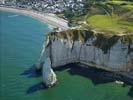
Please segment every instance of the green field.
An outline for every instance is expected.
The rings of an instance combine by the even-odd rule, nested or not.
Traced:
[[[78,11],[78,10],[73,8],[73,11],[72,9],[67,10],[62,13],[58,15],[59,17],[64,16],[68,19],[70,27],[81,26],[81,28],[89,28],[100,31],[104,31],[111,32],[116,34],[121,33],[123,34],[128,33],[132,33],[133,31],[133,2],[130,0],[115,0],[97,1],[93,1],[89,2],[89,0],[86,0],[85,5],[86,3],[86,6]]]
[[[98,29],[104,30],[108,30],[121,33],[122,32],[129,31],[133,31],[133,22],[124,21],[118,20],[121,18],[117,16],[112,16],[112,17],[105,15],[94,15],[92,16],[86,18],[88,19],[86,19],[88,24],[93,28]]]
[[[133,31],[133,2],[126,1],[122,0],[123,1],[117,0],[111,0],[113,1],[100,2],[96,2],[98,3],[94,5],[95,9],[97,9],[103,12],[101,13],[102,12],[94,13],[97,10],[93,10],[91,11],[95,14],[88,14],[86,18],[85,16],[85,20],[90,27],[94,29],[99,30],[111,31],[118,34],[119,33],[124,33],[128,32],[132,33]],[[103,13],[104,11],[104,15]]]
[[[106,4],[111,3],[109,4],[120,6],[126,9],[133,10],[133,2],[122,1],[118,0],[115,0],[111,1],[103,2]]]

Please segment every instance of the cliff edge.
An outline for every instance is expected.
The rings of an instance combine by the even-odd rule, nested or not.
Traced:
[[[109,71],[123,73],[133,79],[133,77],[129,75],[125,74],[126,73],[132,73],[133,71],[133,34],[131,33],[127,33],[123,34],[115,35],[111,33],[103,32],[97,32],[92,30],[80,29],[67,29],[69,30],[65,30],[61,31],[55,30],[49,33],[48,32],[47,39],[45,46],[46,51],[48,54],[47,58],[49,59],[49,64],[43,64],[45,65],[42,67],[46,67],[48,65],[50,66],[49,69],[72,63],[78,63],[83,64],[89,67],[90,66],[103,69]],[[46,72],[44,70],[43,72],[44,74],[42,75],[46,76]],[[42,79],[45,80],[46,80],[46,78]],[[47,81],[43,82],[46,83],[46,82]]]

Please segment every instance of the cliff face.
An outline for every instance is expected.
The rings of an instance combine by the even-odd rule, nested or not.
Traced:
[[[50,51],[51,67],[56,67],[70,63],[80,62],[78,63],[89,65],[107,70],[114,71],[132,71],[133,69],[133,43],[132,39],[133,35],[120,35],[122,36],[114,35],[107,35],[102,33],[98,33],[91,31],[83,30],[79,30],[71,29],[73,30],[69,30],[57,32],[51,32],[49,35],[50,45],[49,43]]]
[[[92,31],[86,30],[72,29],[68,29],[70,30],[62,31],[56,31],[50,32],[47,36],[47,41],[45,47],[46,48],[47,48],[49,54],[48,57],[50,61],[49,60],[50,64],[46,64],[42,67],[50,66],[48,68],[52,67],[52,68],[64,65],[71,63],[79,63],[84,64],[88,66],[91,66],[104,69],[105,70],[121,72],[132,72],[133,70],[133,34],[127,35],[114,35],[106,33],[100,33]],[[43,77],[47,76],[45,71],[43,71]],[[45,79],[47,78],[43,78],[43,80],[47,80]],[[44,68],[42,69],[47,69],[45,68]],[[44,82],[47,83],[46,81]]]

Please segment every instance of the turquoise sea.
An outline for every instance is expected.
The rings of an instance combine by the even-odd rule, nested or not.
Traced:
[[[117,84],[112,80],[102,77],[99,70],[88,68],[90,69],[85,69],[80,67],[76,65],[68,65],[64,67],[57,70],[56,73],[57,74],[58,82],[54,87],[47,89],[43,87],[41,78],[42,78],[40,73],[35,73],[34,66],[35,63],[40,53],[40,51],[44,38],[45,35],[51,30],[52,30],[50,26],[48,24],[44,24],[30,17],[14,13],[2,12],[0,12],[0,100],[133,100],[133,86],[125,85],[125,86],[118,84]]]

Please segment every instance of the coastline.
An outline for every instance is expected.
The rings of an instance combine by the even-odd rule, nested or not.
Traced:
[[[67,20],[65,20],[56,16],[55,14],[49,13],[43,13],[31,10],[25,9],[12,8],[8,7],[10,8],[6,7],[0,7],[0,11],[13,12],[21,14],[28,16],[29,16],[38,20],[42,22],[43,23],[47,23],[53,26],[60,28],[64,30],[64,29],[68,29],[69,27],[68,28],[68,24]]]

